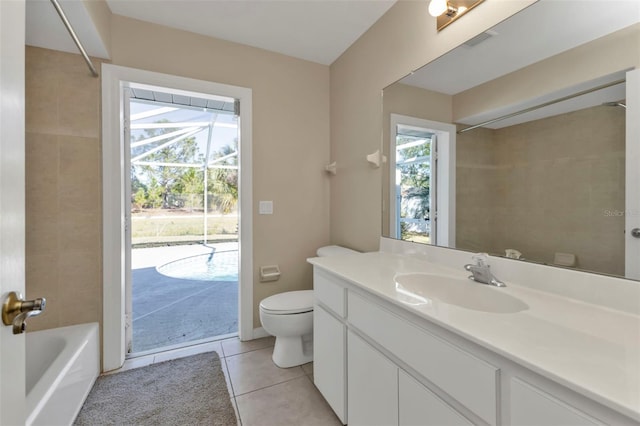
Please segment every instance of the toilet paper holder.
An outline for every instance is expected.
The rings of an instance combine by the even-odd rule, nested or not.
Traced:
[[[269,265],[265,266],[260,266],[260,282],[264,282],[277,281],[280,277],[281,274],[278,265]]]

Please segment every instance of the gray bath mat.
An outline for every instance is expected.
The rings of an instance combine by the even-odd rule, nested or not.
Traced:
[[[76,420],[75,425],[221,425],[238,425],[221,366],[221,362],[216,352],[210,352],[99,377],[84,404]]]

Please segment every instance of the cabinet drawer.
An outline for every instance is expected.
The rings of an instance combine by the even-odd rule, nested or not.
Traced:
[[[519,379],[514,379],[511,379],[511,387],[510,400],[511,424],[521,426],[533,426],[556,425],[570,426],[575,425],[585,426],[586,425],[601,425],[601,423],[582,412],[560,400],[546,392]]]
[[[317,268],[314,268],[314,275],[313,279],[314,283],[314,296],[317,301],[322,303],[336,314],[343,318],[346,316],[346,306],[345,302],[346,294],[346,288],[342,285],[340,283],[339,279]]]
[[[399,370],[399,426],[413,426],[417,425],[432,426],[472,426],[473,424],[439,398],[428,389],[414,379],[402,370]]]
[[[372,302],[368,301],[351,291],[348,298],[348,321],[397,357],[488,423],[492,425],[497,424],[497,392],[498,368],[493,366],[450,344]]]

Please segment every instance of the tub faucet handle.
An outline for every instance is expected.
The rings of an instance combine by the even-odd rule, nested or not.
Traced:
[[[20,293],[10,292],[7,297],[2,306],[2,320],[4,325],[13,325],[13,334],[20,334],[24,332],[26,328],[26,319],[30,317],[40,315],[45,308],[46,304],[46,298],[37,298],[33,300],[25,301]]]

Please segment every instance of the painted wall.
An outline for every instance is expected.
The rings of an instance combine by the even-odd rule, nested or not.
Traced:
[[[47,307],[43,314],[28,321],[30,331],[102,320],[102,227],[101,210],[100,79],[92,77],[80,55],[32,47],[26,47],[26,155],[26,298],[47,297]],[[100,60],[93,58],[95,66],[99,68]]]
[[[283,291],[312,288],[312,271],[305,259],[315,255],[316,248],[329,243],[329,179],[323,169],[329,158],[329,67],[246,46],[171,29],[114,15],[110,20],[112,64],[251,88],[253,92],[253,128],[254,260],[254,327],[260,327],[257,305],[265,297]],[[102,319],[101,226],[100,80],[90,77],[81,56],[27,47],[27,209],[27,294],[45,295],[50,299],[45,316],[33,328],[49,328]],[[279,264],[283,276],[276,282],[261,284],[258,279],[259,265]],[[258,200],[273,200],[274,215],[257,215]],[[80,312],[63,312],[61,303],[66,299],[81,303]]]
[[[382,171],[368,165],[365,156],[381,148],[382,134],[382,89],[417,68],[434,59],[534,2],[529,0],[501,1],[488,0],[459,21],[437,34],[435,20],[427,11],[428,1],[399,1],[336,61],[331,66],[331,161],[337,161],[338,169],[337,175],[331,178],[331,242],[364,251],[377,250],[382,226],[381,201]]]

